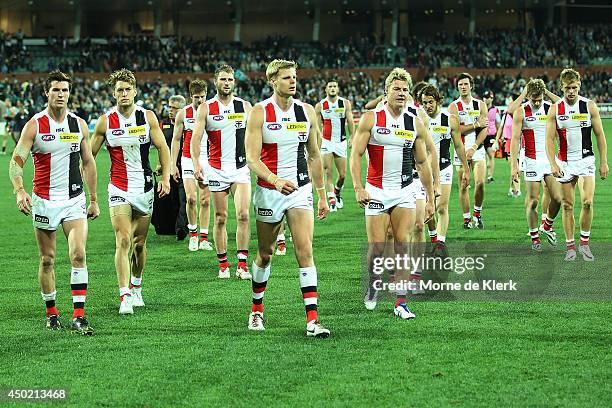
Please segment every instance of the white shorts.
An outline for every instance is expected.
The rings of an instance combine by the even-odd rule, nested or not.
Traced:
[[[0,135],[4,135],[7,134],[6,129],[6,122],[0,122]]]
[[[216,169],[209,166],[207,172],[208,185],[211,192],[220,192],[228,190],[233,183],[244,184],[251,184],[250,172],[248,166],[245,166],[241,168],[227,171]]]
[[[476,150],[476,151],[472,157],[472,161],[476,162],[477,161],[485,161],[486,159],[486,153],[485,148],[481,146],[480,148]],[[456,154],[455,152],[454,154],[454,165],[456,166],[460,166],[462,165],[461,161]]]
[[[184,179],[195,179],[194,173],[194,169],[193,160],[190,158],[186,158],[188,157],[181,156],[181,177]]]
[[[525,171],[525,161],[526,157],[525,154],[525,150],[521,148],[519,152],[519,164],[518,162],[519,171]],[[529,181],[528,179],[527,181]]]
[[[527,182],[541,182],[545,176],[551,174],[551,170],[550,165],[547,159],[543,159],[537,160],[526,157],[524,159],[524,180]]]
[[[410,185],[401,189],[391,190],[384,190],[366,183],[365,190],[370,194],[371,200],[365,208],[365,216],[373,216],[380,215],[384,213],[389,213],[394,207],[416,209],[416,201],[413,189],[414,181]]]
[[[341,142],[335,142],[324,139],[322,139],[322,143],[320,151],[321,151],[321,154],[333,154],[336,156],[346,158],[347,156],[347,141],[345,140]]]
[[[586,177],[595,175],[595,156],[588,156],[588,157],[577,160],[570,161],[566,162],[562,161],[556,157],[555,159],[560,168],[563,173],[563,177],[556,179],[561,183],[567,183],[572,181],[576,177]]]
[[[453,179],[453,166],[449,166],[444,169],[440,170],[440,184],[443,185],[452,185]]]
[[[312,186],[310,183],[298,188],[298,190],[288,195],[284,195],[276,190],[265,188],[257,185],[253,197],[253,203],[257,222],[258,221],[269,223],[277,223],[282,221],[286,211],[294,208],[312,211],[313,207],[313,201]]]
[[[426,200],[426,192],[420,179],[421,178],[415,178],[411,184],[412,189],[412,193],[414,197],[416,203],[416,200]]]
[[[124,191],[109,183],[108,188],[108,198],[109,208],[121,205],[129,204],[132,208],[134,210],[143,215],[151,215],[153,210],[154,188],[145,193],[132,193]]]
[[[33,193],[32,196],[32,212],[33,224],[35,228],[54,231],[58,229],[59,225],[66,221],[81,219],[86,219],[86,200],[84,192],[76,197],[65,200],[48,200],[40,197]]]

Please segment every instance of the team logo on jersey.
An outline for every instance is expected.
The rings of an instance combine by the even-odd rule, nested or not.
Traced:
[[[234,114],[229,114],[227,115],[227,119],[231,121],[243,121],[245,120],[244,115],[244,113],[232,113]]]
[[[71,152],[75,152],[80,151],[80,144],[78,143],[72,143],[70,149]]]
[[[147,135],[139,135],[139,142],[142,143],[146,143],[148,138]]]
[[[111,134],[114,136],[121,136],[125,134],[125,130],[121,129],[116,129],[111,132]]]
[[[370,201],[368,204],[368,208],[371,209],[383,209],[385,208],[383,203],[382,202],[374,201]]]
[[[308,138],[308,134],[305,132],[299,132],[298,135],[298,141],[301,142],[307,142]]]
[[[391,133],[391,131],[389,129],[385,128],[381,128],[377,129],[377,131],[378,134],[387,135]]]
[[[286,123],[286,129],[289,131],[306,131],[307,129],[307,124],[303,122],[290,122]]]
[[[215,115],[214,117],[213,115],[213,120],[216,121],[221,121],[225,118],[221,115]]]
[[[49,219],[48,217],[35,214],[34,217],[35,222],[47,224],[49,224]]]
[[[268,217],[273,215],[273,210],[271,209],[262,208],[258,208],[257,211],[258,215],[263,216],[268,216]]]
[[[565,121],[569,119],[569,116],[565,115],[561,115],[557,118],[561,121]]]
[[[433,126],[432,128],[432,132],[444,133],[448,132],[449,128],[446,126]]]
[[[42,141],[49,142],[55,140],[55,135],[51,134],[44,134],[46,135],[42,135],[41,138]]]
[[[585,121],[588,119],[588,114],[574,114],[571,116],[572,120]]]
[[[74,143],[79,141],[79,138],[80,134],[78,133],[60,133],[59,136],[60,141],[63,142]]]
[[[536,121],[537,120],[536,117],[530,116],[532,117],[527,117],[526,116],[525,121],[530,122]]]
[[[146,130],[145,126],[135,126],[137,127],[132,127],[128,129],[128,134],[131,136],[137,136],[146,135]]]
[[[126,199],[120,196],[112,196],[109,198],[109,202],[112,203],[125,203],[126,201]]]
[[[414,132],[406,130],[399,129],[395,129],[394,134],[397,137],[405,139],[412,140],[414,139]]]
[[[282,127],[283,126],[277,123],[272,123],[267,125],[267,129],[268,129],[272,131],[280,130]]]

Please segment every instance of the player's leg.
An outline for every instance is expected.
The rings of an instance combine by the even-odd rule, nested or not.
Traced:
[[[339,209],[343,208],[344,204],[341,195],[341,191],[345,182],[347,167],[347,160],[346,156],[341,156],[334,154],[334,161],[338,174],[337,180],[333,189],[336,197],[336,205]]]
[[[472,228],[470,209],[469,191],[469,186],[462,186],[463,168],[462,166],[457,166],[457,180],[459,188],[458,194],[459,196],[459,201],[463,216],[464,229],[468,229]],[[470,162],[470,167],[472,168],[474,162]]]
[[[275,254],[281,256],[287,255],[286,254],[286,241],[285,228],[285,224],[284,220],[282,220],[280,225],[278,234],[276,240],[276,249],[277,247]]]
[[[583,181],[579,184],[581,197],[580,226],[580,244],[579,248],[580,252],[583,256],[583,259],[587,261],[592,261],[594,258],[589,246],[590,235],[593,216],[593,202],[595,187],[595,180],[594,176],[582,176],[579,178]]]
[[[250,238],[249,210],[250,206],[251,188],[251,184],[247,183],[234,183],[231,188],[233,193],[236,216],[237,228],[236,226],[237,264],[236,276],[241,279],[251,279],[247,264]]]
[[[52,230],[46,230],[35,227],[35,234],[39,252],[39,259],[38,278],[41,290],[41,296],[46,305],[46,312],[47,328],[54,330],[62,328],[59,319],[59,313],[56,306],[56,287],[54,265],[56,249],[56,231]]]
[[[328,200],[331,212],[337,211],[336,202],[336,196],[333,189],[333,153],[326,153],[321,155],[325,177],[325,186],[327,193]]]
[[[475,223],[475,227],[479,229],[483,229],[484,225],[482,221],[482,207],[485,195],[485,180],[486,168],[484,160],[474,162],[473,170],[474,182],[474,205],[473,218]]]
[[[317,305],[318,305],[317,278],[317,271],[314,263],[312,245],[314,226],[314,219],[312,210],[308,210],[300,208],[289,208],[286,213],[287,223],[293,234],[293,243],[295,255],[299,269],[299,281],[305,307],[307,328],[307,335],[318,337],[328,337],[330,332],[319,324]]]
[[[414,214],[414,222],[409,227],[409,233],[410,253],[414,256],[423,256],[425,252],[424,222],[425,214],[425,206],[426,202],[425,199],[417,198],[416,201],[416,209],[412,211]],[[422,279],[422,268],[419,267],[414,269],[411,274],[410,279],[417,282]],[[419,290],[414,290],[412,294],[422,294],[423,292]],[[393,221],[392,224],[394,226]]]
[[[564,230],[566,241],[566,247],[567,251],[565,259],[569,261],[572,261],[576,259],[576,247],[574,238],[575,224],[574,212],[575,196],[575,190],[577,181],[577,177],[575,177],[569,182],[561,184],[563,217],[562,216]]]
[[[551,245],[557,245],[557,238],[556,233],[553,229],[553,224],[561,208],[562,198],[562,184],[558,182],[556,178],[550,174],[544,175],[544,194],[547,196],[542,198],[542,206],[546,205],[546,210],[542,211],[543,215],[543,219],[539,229],[547,237],[548,241]]]
[[[540,187],[540,181],[525,181],[527,192],[525,202],[525,213],[528,224],[530,236],[532,241],[532,249],[535,251],[541,251],[541,245],[538,227],[539,223],[537,210],[539,201]]]
[[[268,279],[269,279],[271,268],[271,260],[277,235],[281,226],[281,222],[273,223],[268,223],[260,221],[256,221],[256,225],[258,244],[257,254],[252,266],[252,303],[251,312],[248,325],[248,330],[264,330],[264,323],[263,316],[264,310],[263,299]]]
[[[449,201],[452,185],[450,184],[444,184],[440,186],[441,190],[441,195],[437,198],[436,205],[436,209],[438,217],[437,224],[437,240],[445,243],[446,238],[448,229],[449,221],[449,212],[448,214]]]
[[[218,192],[211,192],[214,208],[213,238],[219,264],[219,278],[230,278],[230,265],[228,260],[227,247],[227,229],[228,205],[228,197],[231,190],[227,190]]]
[[[63,222],[63,230],[68,242],[69,256],[71,267],[70,281],[74,311],[73,314],[72,330],[78,334],[87,335],[93,334],[93,330],[89,325],[87,320],[84,316],[84,308],[86,300],[88,285],[88,271],[86,263],[86,245],[88,230],[87,219],[76,219]]]
[[[199,249],[208,250],[212,252],[213,248],[208,239],[209,226],[210,218],[210,191],[208,185],[199,185],[199,192],[200,204],[199,213],[200,235]]]
[[[380,268],[385,257],[393,257],[393,251],[392,247],[393,241],[393,232],[390,225],[390,217],[388,213],[384,212],[377,215],[365,215],[368,244],[368,250],[367,257],[369,276],[368,286],[364,300],[365,308],[373,311],[377,303],[377,289],[378,283],[382,282],[382,270],[376,272],[376,266]],[[388,235],[390,235],[390,242],[387,242]],[[395,270],[389,272],[394,274]]]
[[[390,221],[394,234],[394,249],[396,256],[403,257],[407,255],[409,259],[414,258],[418,259],[422,256],[422,252],[416,249],[406,241],[406,234],[401,231],[405,231],[415,224],[416,220],[415,209],[411,208],[396,207],[391,210],[390,217]],[[405,320],[411,319],[415,317],[414,313],[408,308],[406,301],[407,289],[402,288],[395,291],[397,294],[394,311],[395,315]],[[401,284],[408,285],[409,282],[414,279],[411,275],[416,271],[409,267],[407,270],[396,265],[395,280],[396,284]],[[413,287],[420,293],[420,288]]]
[[[485,143],[486,150],[487,168],[487,172],[488,174],[487,179],[487,183],[490,183],[494,181],[495,161],[495,150],[492,146],[493,141],[488,137],[489,141],[488,143]]]
[[[188,247],[190,251],[197,251],[198,249],[198,187],[195,179],[191,178],[184,178],[183,182],[186,198],[186,211],[188,223],[189,237],[189,243]]]
[[[541,224],[543,225],[548,214],[548,210],[550,203],[551,199],[550,196],[548,183],[543,183],[543,191],[541,199],[540,208],[541,206]]]
[[[0,136],[2,139],[1,153],[2,155],[6,155],[7,153],[6,152],[8,140],[8,133],[6,127],[6,122],[0,122]]]
[[[131,269],[130,288],[133,295],[133,306],[137,307],[145,305],[142,296],[142,274],[146,263],[147,255],[146,241],[150,223],[151,216],[134,212],[132,222],[132,242]]]
[[[132,303],[132,295],[129,288],[130,274],[130,262],[129,253],[132,243],[132,207],[128,204],[123,204],[110,208],[111,223],[115,233],[115,265],[118,283],[120,299],[120,305],[119,314],[133,314]]]

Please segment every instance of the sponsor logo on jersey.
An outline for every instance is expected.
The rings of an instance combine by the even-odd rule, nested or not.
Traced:
[[[41,138],[42,141],[49,142],[55,140],[55,135],[51,134],[44,134],[46,135],[42,135]]]
[[[125,130],[121,129],[116,129],[111,132],[113,136],[121,136],[125,134]],[[170,126],[168,125],[167,125],[168,127]]]
[[[299,173],[298,176],[299,180],[302,181],[307,180],[308,178],[308,174],[306,173]]]
[[[272,216],[273,214],[273,210],[271,209],[262,208],[258,208],[257,211],[258,215],[265,216]]]
[[[79,142],[79,138],[80,134],[78,133],[60,133],[59,136],[60,141],[63,142],[74,143]]]
[[[131,136],[137,136],[146,135],[146,129],[144,125],[143,126],[139,126],[133,127],[128,128],[128,134]]]
[[[389,129],[385,128],[378,128],[377,131],[378,134],[387,135],[391,133],[391,131]]]
[[[194,171],[189,169],[183,169],[183,173],[186,175],[193,175],[194,173]]]
[[[345,108],[335,108],[334,111],[335,113],[339,113],[340,114],[345,113]]]
[[[112,203],[125,203],[126,201],[126,199],[120,196],[112,196],[109,198],[109,202]]]
[[[569,119],[569,116],[565,115],[562,115],[558,116],[558,118],[560,121],[564,121]]]
[[[286,129],[289,131],[306,131],[307,129],[307,124],[303,122],[290,122],[286,123]]]
[[[245,120],[244,115],[244,113],[232,113],[234,114],[229,114],[227,115],[227,119],[231,121],[243,121]]]
[[[49,218],[45,216],[35,214],[34,217],[35,222],[43,223],[45,224],[49,224]]]
[[[209,180],[209,186],[214,187],[220,187],[221,185],[220,181],[213,180]]]
[[[267,125],[267,129],[268,129],[272,131],[280,130],[282,127],[283,126],[277,123],[272,123]]]
[[[171,128],[171,126],[167,124],[164,124],[163,127],[163,129],[167,129]]]
[[[432,128],[432,132],[435,132],[444,133],[448,132],[449,128],[450,127],[444,126],[433,126]]]
[[[478,110],[472,110],[474,111],[469,111],[469,116],[474,117],[480,116],[480,111]]]
[[[538,120],[541,122],[543,122],[547,121],[547,116],[538,116]]]
[[[588,114],[574,114],[570,117],[574,120],[582,121],[586,121],[588,118]]]
[[[371,209],[384,209],[384,204],[380,202],[376,201],[370,201],[368,204],[368,208]]]
[[[213,120],[216,121],[221,121],[225,118],[221,115],[215,115],[214,117],[213,115]]]
[[[410,140],[414,139],[414,132],[406,130],[399,129],[395,129],[394,134],[397,137]]]
[[[77,191],[81,189],[81,185],[74,183],[72,184],[71,185],[71,190],[73,191]]]

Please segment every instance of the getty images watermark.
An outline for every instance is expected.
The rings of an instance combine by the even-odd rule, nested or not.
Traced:
[[[501,243],[491,244],[467,242],[448,245],[438,252],[434,246],[425,246],[405,248],[404,253],[395,254],[382,244],[371,244],[368,248],[363,259],[363,282],[367,298],[374,294],[394,296],[405,291],[408,296],[415,295],[412,299],[448,301],[457,300],[526,300],[612,300],[612,280],[607,278],[608,274],[601,272],[609,270],[612,263],[612,245],[591,246],[599,255],[593,263],[579,259],[574,262],[564,262],[564,249],[551,246],[538,253],[531,251],[529,244]]]

